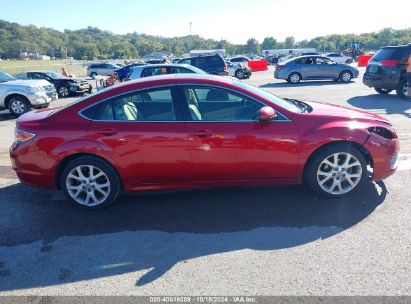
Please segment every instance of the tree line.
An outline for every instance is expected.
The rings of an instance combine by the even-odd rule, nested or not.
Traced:
[[[364,50],[378,50],[381,46],[411,43],[411,28],[400,30],[395,30],[391,28],[385,28],[377,32],[358,34],[329,35],[318,37],[308,40],[296,41],[293,36],[287,37],[284,41],[280,41],[273,37],[266,37],[261,43],[255,38],[249,38],[245,44],[233,44],[226,40],[205,39],[197,35],[168,38],[143,34],[135,32],[123,35],[114,34],[108,31],[104,31],[94,27],[73,31],[68,29],[63,32],[43,27],[39,28],[33,25],[25,26],[0,20],[0,58],[17,58],[21,52],[28,52],[45,54],[52,57],[63,58],[70,57],[88,60],[96,59],[127,58],[138,58],[154,52],[165,51],[172,53],[176,56],[180,56],[192,49],[225,49],[229,55],[242,54],[257,54],[266,49],[297,48],[314,48],[319,51],[340,52],[346,49],[350,41],[359,41]]]

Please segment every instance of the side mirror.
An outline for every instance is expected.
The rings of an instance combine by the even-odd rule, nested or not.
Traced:
[[[259,121],[263,122],[265,121],[269,121],[277,117],[277,113],[276,112],[272,107],[268,106],[265,106],[261,108],[259,112]]]

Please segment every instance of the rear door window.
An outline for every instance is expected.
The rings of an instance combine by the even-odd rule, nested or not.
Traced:
[[[88,117],[86,118],[102,121],[176,121],[171,90],[170,88],[162,89],[156,89],[136,92],[125,96],[116,97],[112,99],[102,102],[82,111],[82,115]]]
[[[373,56],[372,60],[375,61],[380,62],[383,60],[406,60],[410,54],[410,48],[404,47],[398,47],[394,48],[385,48],[381,49]]]

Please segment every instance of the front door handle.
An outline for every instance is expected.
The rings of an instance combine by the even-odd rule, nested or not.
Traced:
[[[104,128],[104,129],[96,131],[96,133],[106,136],[110,136],[114,135],[118,133],[118,130],[113,128]]]
[[[193,135],[201,138],[205,138],[210,137],[212,136],[212,132],[208,130],[200,130],[191,134]]]

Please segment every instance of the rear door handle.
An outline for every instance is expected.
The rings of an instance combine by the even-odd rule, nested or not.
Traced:
[[[118,130],[113,128],[104,128],[104,129],[96,131],[96,133],[101,134],[105,136],[110,136],[114,135],[118,133]]]
[[[210,137],[212,136],[212,132],[208,130],[200,130],[191,134],[193,135],[201,138],[205,138]]]

